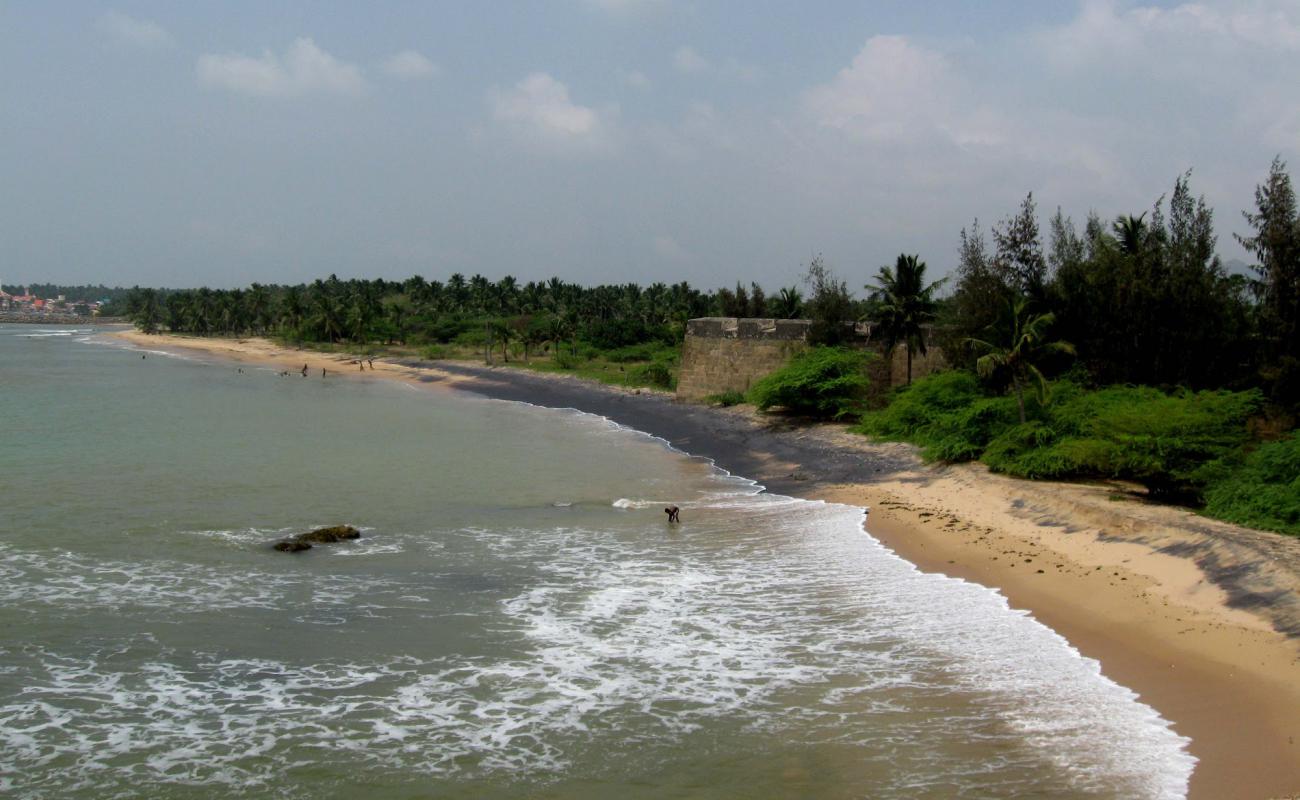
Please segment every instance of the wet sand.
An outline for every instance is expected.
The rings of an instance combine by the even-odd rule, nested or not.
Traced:
[[[917,566],[1000,589],[1014,607],[1025,609],[1064,636],[1085,655],[1100,660],[1104,674],[1135,691],[1193,741],[1189,749],[1199,760],[1188,795],[1193,798],[1262,798],[1300,796],[1300,540],[1249,530],[1133,499],[1121,487],[1020,481],[990,474],[978,465],[934,466],[923,464],[909,445],[872,443],[835,425],[805,425],[760,416],[745,408],[721,409],[679,404],[665,393],[619,389],[568,377],[466,363],[374,360],[375,370],[359,370],[354,357],[281,348],[267,341],[150,336],[129,332],[120,335],[144,347],[189,347],[229,359],[287,368],[295,379],[304,362],[315,381],[325,366],[331,378],[380,376],[546,406],[576,408],[661,437],[678,449],[709,459],[730,472],[752,478],[778,493],[869,507],[868,531]]]

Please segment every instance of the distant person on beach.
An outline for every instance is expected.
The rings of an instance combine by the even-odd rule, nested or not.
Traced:
[[[679,513],[680,511],[679,507],[674,505],[663,509],[668,516],[668,521],[671,523],[680,523]]]
[[[326,368],[322,367],[322,378],[326,377]]]
[[[308,366],[305,362],[302,368],[301,373],[303,377],[306,377],[308,373]]]

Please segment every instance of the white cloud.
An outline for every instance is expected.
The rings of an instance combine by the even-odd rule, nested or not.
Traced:
[[[687,46],[681,46],[672,54],[672,64],[677,71],[686,74],[701,73],[711,69],[711,63],[692,48]]]
[[[1032,41],[1034,52],[1059,73],[1062,80],[1086,80],[1090,85],[1111,87],[1116,100],[1131,103],[1143,97],[1159,121],[1146,120],[1147,127],[1180,130],[1179,140],[1237,137],[1238,149],[1259,147],[1274,152],[1292,150],[1300,139],[1300,84],[1295,79],[1295,66],[1300,50],[1300,3],[1295,0],[1208,0],[1169,6],[1122,6],[1110,0],[1088,0],[1070,23],[1040,32]],[[1136,128],[1140,124],[1130,105],[1112,115],[1129,114],[1124,122]]]
[[[282,57],[268,51],[257,57],[235,54],[222,55],[206,54],[199,57],[197,64],[198,79],[205,85],[245,94],[260,96],[292,96],[316,93],[357,94],[363,91],[366,85],[358,67],[338,59],[322,49],[309,37],[294,40]]]
[[[1044,32],[1041,40],[1050,57],[1057,62],[1073,63],[1121,56],[1150,55],[1153,49],[1191,52],[1200,55],[1196,66],[1203,66],[1208,46],[1213,53],[1244,46],[1286,50],[1300,50],[1300,4],[1279,0],[1186,3],[1166,8],[1151,6],[1120,7],[1114,0],[1088,0],[1071,23]]]
[[[902,36],[876,36],[869,39],[848,67],[840,71],[832,82],[808,92],[807,105],[818,124],[876,141],[905,141],[940,138],[961,146],[998,143],[1006,138],[996,114],[973,104],[973,92],[956,73],[942,54],[917,45]]]
[[[101,18],[101,28],[115,41],[121,44],[144,48],[153,48],[166,47],[173,44],[173,38],[165,29],[155,22],[147,20],[138,20],[116,11],[110,11]]]
[[[393,55],[385,61],[382,68],[385,73],[393,77],[404,79],[414,79],[430,77],[437,74],[439,70],[437,66],[423,55],[413,50],[404,50]]]
[[[567,86],[546,73],[539,72],[528,75],[510,90],[494,90],[489,93],[489,101],[495,118],[525,138],[538,143],[557,146],[602,147],[609,145],[610,125],[601,113],[592,108],[576,104],[571,100]]]

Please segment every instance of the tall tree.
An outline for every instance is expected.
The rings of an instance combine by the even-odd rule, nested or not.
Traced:
[[[956,285],[952,297],[945,303],[943,335],[945,353],[951,361],[967,368],[975,368],[969,349],[963,344],[967,338],[979,336],[998,319],[999,309],[1014,292],[999,276],[994,268],[979,221],[975,219],[969,229],[963,227],[961,231],[956,274]]]
[[[1261,321],[1270,360],[1267,371],[1275,399],[1288,403],[1300,403],[1300,211],[1285,163],[1278,157],[1273,160],[1267,181],[1255,189],[1256,212],[1243,211],[1243,215],[1254,231],[1254,236],[1237,236],[1238,241],[1256,256],[1255,272],[1259,277],[1255,287],[1261,308]]]
[[[1049,249],[1047,261],[1053,275],[1059,275],[1062,270],[1068,270],[1083,262],[1086,256],[1085,242],[1077,234],[1072,220],[1064,215],[1059,206],[1049,223]]]
[[[995,253],[992,264],[994,271],[1005,284],[1034,299],[1042,299],[1047,275],[1047,265],[1043,254],[1032,191],[1025,198],[1018,213],[994,227],[992,233],[995,246]]]
[[[809,332],[809,340],[811,344],[838,345],[847,341],[851,335],[849,324],[854,318],[853,302],[846,283],[838,278],[824,262],[822,256],[818,255],[809,263],[804,279],[810,290],[810,295],[804,306],[812,323]]]
[[[886,266],[880,268],[875,283],[866,286],[875,305],[873,319],[878,325],[885,341],[887,358],[899,343],[905,344],[907,356],[907,384],[911,382],[914,349],[924,355],[928,352],[923,327],[934,321],[937,305],[934,295],[947,279],[941,279],[927,285],[925,281],[926,264],[916,255],[900,254],[893,268]]]

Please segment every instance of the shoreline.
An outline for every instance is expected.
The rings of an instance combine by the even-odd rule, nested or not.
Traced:
[[[1114,499],[1114,487],[1022,481],[992,475],[978,465],[935,466],[922,464],[908,445],[872,443],[835,425],[795,425],[748,411],[678,404],[666,393],[621,389],[562,376],[456,362],[376,359],[373,370],[359,371],[354,356],[283,348],[262,340],[202,339],[127,331],[111,334],[148,348],[190,349],[235,362],[267,364],[294,371],[306,363],[317,380],[322,367],[331,375],[376,377],[468,391],[488,397],[586,411],[662,438],[681,451],[711,459],[720,468],[757,481],[774,493],[868,507],[867,532],[917,567],[989,586],[1066,638],[1082,655],[1100,661],[1104,675],[1135,692],[1192,742],[1188,749],[1198,760],[1187,797],[1287,797],[1300,791],[1300,541],[1201,518],[1185,510]]]

